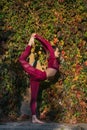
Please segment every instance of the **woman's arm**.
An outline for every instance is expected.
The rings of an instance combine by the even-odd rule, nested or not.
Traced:
[[[41,42],[41,44],[47,48],[48,49],[49,48],[48,45],[50,45],[51,46],[49,42],[50,41],[48,41],[44,38],[41,36],[37,34],[36,33],[34,37],[36,37],[34,38]]]

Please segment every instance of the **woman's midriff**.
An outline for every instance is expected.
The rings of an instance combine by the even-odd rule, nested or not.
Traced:
[[[57,70],[53,68],[48,68],[45,70],[47,77],[48,78],[52,77],[56,74]]]

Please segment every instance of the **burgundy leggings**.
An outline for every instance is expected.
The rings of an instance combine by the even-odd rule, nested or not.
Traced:
[[[47,79],[46,72],[45,71],[41,71],[41,70],[35,68],[29,64],[26,60],[26,59],[30,53],[31,51],[31,46],[28,45],[25,50],[21,55],[19,58],[19,61],[24,69],[30,76],[30,80],[31,94],[31,100],[30,104],[32,115],[35,115],[36,113],[36,108],[37,96],[39,88],[40,82],[41,81],[46,80]],[[52,58],[53,60],[55,56],[54,55],[54,51],[50,44],[45,39],[45,42],[43,38],[42,40],[40,36],[37,36],[36,35],[36,39],[40,41],[41,41],[41,42],[44,47],[44,49],[49,51],[50,53],[51,62],[53,63]],[[51,66],[52,68],[52,63]],[[39,37],[39,39],[37,38]]]

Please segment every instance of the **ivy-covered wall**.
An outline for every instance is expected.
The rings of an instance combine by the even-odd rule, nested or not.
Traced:
[[[48,81],[41,83],[39,101],[40,102],[39,107],[40,117],[49,120],[49,119],[58,122],[68,122],[72,123],[81,122],[87,122],[87,0],[65,0],[64,2],[60,2],[57,0],[49,0],[45,1],[41,0],[13,0],[1,0],[0,3],[0,113],[1,117],[6,114],[7,116],[14,114],[16,119],[19,113],[20,102],[22,98],[22,94],[26,91],[25,90],[29,85],[29,77],[23,70],[20,66],[18,62],[18,58],[20,54],[24,49],[27,44],[31,34],[35,32],[41,35],[50,41],[51,44],[55,44],[59,47],[61,54],[60,74],[57,78],[57,81],[53,80],[49,83]],[[43,55],[38,49],[36,49],[36,53],[40,54],[40,60],[42,61],[44,60]],[[37,42],[37,48],[41,45]],[[42,99],[42,104],[41,102]]]

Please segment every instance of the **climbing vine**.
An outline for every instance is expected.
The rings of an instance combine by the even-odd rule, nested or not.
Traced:
[[[39,0],[40,1],[32,0],[34,1],[28,0],[18,0],[12,1],[2,0],[0,3],[0,10],[1,8],[0,15],[0,85],[1,89],[0,90],[0,113],[2,118],[4,114],[11,115],[11,113],[17,117],[20,106],[20,102],[22,97],[22,94],[26,88],[29,84],[29,78],[20,66],[18,60],[19,56],[24,49],[27,44],[32,33],[34,32],[38,33],[44,37],[49,40],[52,45],[57,45],[61,53],[60,64],[60,73],[57,78],[58,81],[52,80],[50,84],[47,80],[46,83],[42,83],[43,89],[41,96],[42,102],[41,106],[39,108],[40,113],[40,117],[58,122],[68,122],[72,123],[83,122],[87,122],[87,77],[87,36],[87,0],[71,0],[73,1],[65,0],[49,0],[45,1]],[[41,63],[45,62],[45,58],[43,57],[44,51],[43,53],[38,49],[36,49],[36,56],[38,53]],[[37,48],[41,48],[40,43],[37,43]]]

